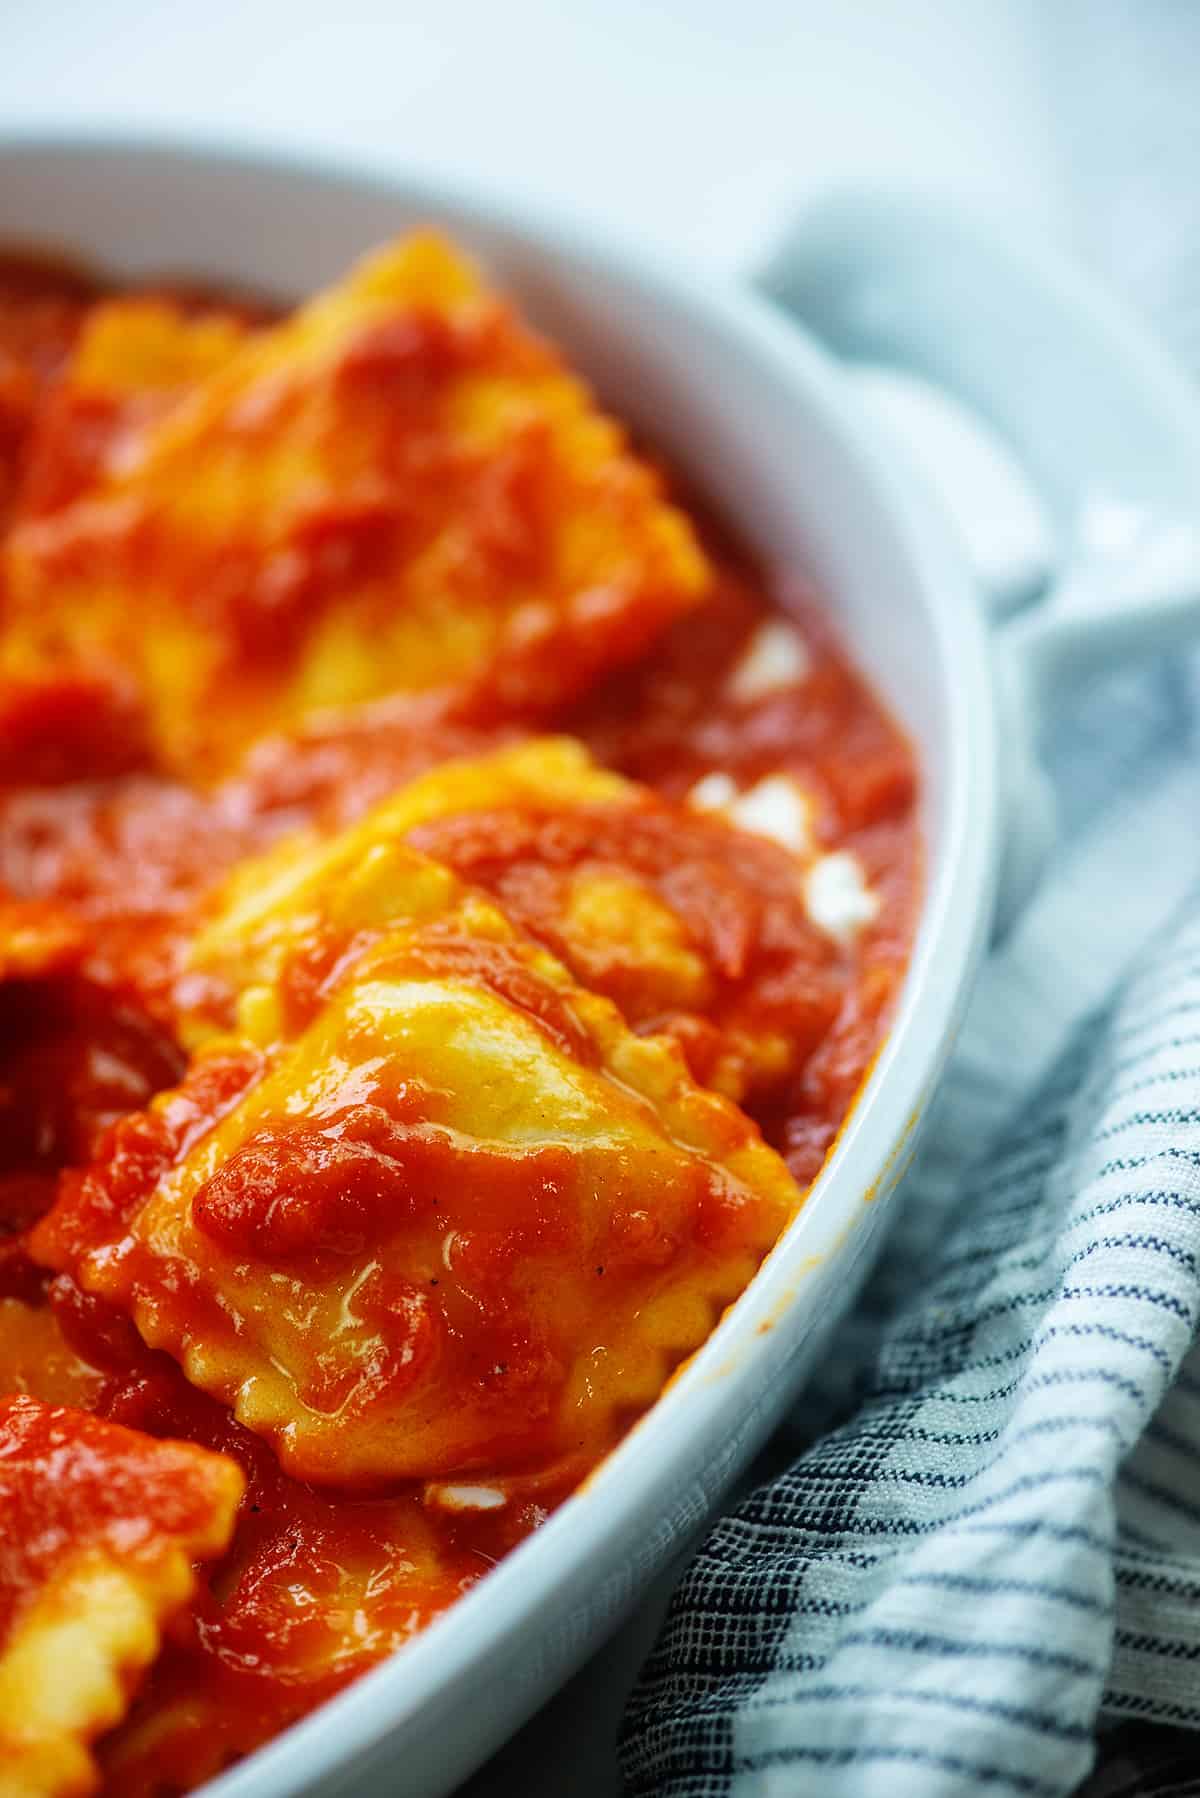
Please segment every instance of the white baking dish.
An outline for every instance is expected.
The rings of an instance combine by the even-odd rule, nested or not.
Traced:
[[[1011,622],[1001,651],[950,531],[881,448],[839,363],[761,294],[648,260],[559,223],[422,183],[204,147],[43,138],[0,142],[0,241],[59,246],[126,274],[180,270],[299,293],[336,274],[356,253],[417,221],[442,222],[462,238],[595,381],[608,405],[631,420],[705,491],[770,565],[812,572],[848,646],[912,736],[922,769],[927,878],[922,918],[898,1013],[871,1077],[802,1213],[714,1336],[597,1475],[530,1540],[397,1657],[208,1788],[223,1798],[392,1790],[431,1796],[449,1790],[583,1659],[714,1507],[799,1387],[865,1273],[953,1037],[991,921],[1002,861],[1010,898],[1028,880],[1046,831],[1045,793],[1035,776],[1025,709],[1052,701],[1064,674],[1190,628],[1200,587],[1190,519],[1200,519],[1200,420],[1191,390],[1138,334],[1062,272],[1032,265],[899,202],[843,202],[811,220],[767,273],[763,285],[804,310],[837,351],[916,367],[987,412],[1039,478],[1055,521],[1060,580],[1048,602]]]

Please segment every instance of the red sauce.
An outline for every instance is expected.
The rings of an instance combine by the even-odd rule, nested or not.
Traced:
[[[108,1239],[126,1223],[157,1182],[236,1103],[260,1070],[260,1056],[240,1046],[229,1052],[218,1051],[197,1059],[186,1080],[161,1107],[132,1111],[112,1123],[86,1163],[65,1169],[58,1182],[59,1190],[70,1191],[71,1203],[60,1205],[39,1230],[39,1260],[50,1266],[71,1261]]]
[[[744,837],[731,857],[728,827],[708,817],[649,804],[639,808],[591,805],[566,814],[530,809],[475,813],[420,826],[409,839],[418,848],[494,894],[503,910],[573,967],[584,983],[612,998],[636,1029],[675,1035],[698,1080],[707,1080],[721,1054],[729,1055],[728,1031],[740,1027],[749,1037],[783,1035],[801,1061],[824,1039],[839,1012],[847,981],[842,956],[808,919],[792,856],[769,840]],[[578,934],[570,928],[569,894],[575,879],[632,874],[662,901],[684,928],[689,950],[700,958],[709,980],[703,1010],[666,1005],[636,952],[618,942],[599,947],[586,928]],[[756,1069],[749,1049],[739,1072],[747,1087],[737,1095],[756,1116],[766,1102],[787,1103],[775,1082]]]
[[[139,1377],[113,1386],[104,1403],[115,1418],[155,1435],[185,1427],[188,1438],[234,1456],[248,1478],[235,1547],[210,1572],[205,1593],[160,1657],[127,1722],[107,1746],[105,1758],[112,1789],[130,1798],[191,1784],[273,1735],[412,1637],[541,1522],[569,1487],[571,1469],[543,1490],[535,1483],[496,1519],[475,1519],[465,1532],[453,1518],[433,1516],[412,1497],[335,1499],[283,1476],[269,1448],[231,1420],[223,1408],[192,1390],[165,1357]],[[163,1744],[152,1733],[154,1720],[177,1704],[182,1711]]]
[[[8,518],[25,474],[27,452],[34,422],[48,389],[67,356],[89,305],[98,292],[97,284],[87,275],[34,258],[9,257],[0,259],[0,525]]]
[[[729,697],[726,676],[778,599],[755,568],[713,535],[718,577],[711,599],[642,654],[635,618],[604,619],[604,595],[594,595],[597,631],[632,632],[626,651],[641,657],[556,716],[524,676],[489,710],[473,695],[385,699],[257,743],[222,784],[201,790],[155,767],[139,694],[120,670],[10,681],[0,689],[0,907],[42,907],[44,961],[0,985],[0,1292],[52,1307],[70,1347],[104,1376],[94,1426],[179,1438],[233,1456],[248,1479],[232,1549],[204,1575],[200,1603],[175,1629],[129,1718],[103,1748],[111,1792],[135,1797],[185,1788],[275,1732],[408,1638],[540,1522],[589,1469],[595,1454],[508,1478],[504,1507],[456,1514],[430,1507],[412,1484],[368,1497],[331,1496],[285,1476],[270,1449],[142,1342],[125,1318],[60,1275],[50,1285],[26,1254],[26,1236],[62,1184],[77,1200],[42,1228],[42,1261],[62,1265],[114,1232],[160,1176],[241,1094],[257,1069],[247,1052],[201,1058],[165,1109],[144,1112],[150,1094],[177,1082],[186,1059],[172,1036],[178,1011],[205,998],[181,973],[181,952],[205,891],[240,859],[302,824],[336,830],[431,764],[549,728],[581,735],[599,759],[675,803],[702,775],[720,770],[745,785],[768,773],[791,772],[815,801],[818,841],[854,851],[882,905],[852,951],[831,947],[797,905],[793,866],[775,845],[745,841],[730,866],[720,826],[648,805],[636,818],[597,807],[576,818],[500,811],[424,827],[416,843],[492,893],[514,920],[570,960],[561,927],[563,883],[582,868],[630,868],[675,911],[716,983],[715,1016],[787,1035],[796,1051],[784,1077],[751,1088],[745,1104],[803,1182],[815,1175],[879,1044],[909,951],[919,882],[912,754],[840,651],[807,594],[796,601],[812,663],[804,679],[747,701]],[[336,1254],[422,1194],[420,1153],[393,1110],[344,1131],[319,1120],[252,1137],[197,1196],[195,1220],[226,1248],[294,1271]],[[113,418],[64,405],[49,420],[54,476],[28,468],[30,439],[97,286],[83,276],[0,260],[0,529],[23,488],[31,508],[60,504],[104,451]],[[242,653],[267,655],[342,567],[387,556],[396,531],[420,524],[345,506],[311,522],[291,587],[241,611]],[[106,1491],[80,1473],[37,1495],[47,1548],[122,1512],[168,1519],[187,1498],[133,1445]],[[501,564],[518,574],[544,535],[536,444],[489,470],[461,580]],[[526,1232],[540,1241],[556,1227],[552,1165],[489,1174],[473,1276],[502,1283]],[[467,352],[437,329],[364,338],[340,371],[375,403],[420,413],[432,363]],[[519,961],[446,936],[444,968],[489,984],[573,1053],[581,1045],[577,1021],[525,982]],[[722,1042],[710,1010],[655,1012],[617,953],[596,980],[638,1029],[672,1029],[702,1081]],[[0,1431],[0,1510],[7,1503],[4,1466],[42,1465],[52,1445],[41,1426],[18,1411]],[[0,1551],[0,1639],[35,1539],[31,1516],[15,1513]],[[300,1013],[314,1005],[335,966],[327,943],[293,960],[291,1001]],[[657,1252],[653,1219],[630,1212],[611,1260],[649,1267]],[[738,1230],[714,1191],[706,1215],[715,1239]]]
[[[381,959],[377,964],[381,975],[403,979],[409,971],[419,978],[442,977],[488,988],[509,1005],[533,1020],[541,1030],[573,1059],[588,1067],[595,1059],[593,1043],[566,1001],[543,981],[532,976],[522,954],[512,945],[468,938],[452,927],[425,932],[415,952]]]
[[[212,1498],[208,1460],[188,1444],[150,1442],[147,1437],[67,1407],[46,1406],[31,1398],[20,1396],[0,1402],[0,1641],[17,1625],[45,1582],[91,1549],[133,1566],[157,1559],[164,1540],[181,1539],[186,1543],[206,1538]]]

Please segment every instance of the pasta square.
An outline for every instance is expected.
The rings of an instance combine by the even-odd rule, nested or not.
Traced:
[[[140,455],[144,436],[180,398],[227,362],[246,334],[246,327],[234,312],[224,309],[195,313],[171,299],[127,295],[98,302],[87,310],[70,356],[34,418],[20,498],[20,516],[45,516],[121,477],[122,467]]]
[[[608,1446],[737,1295],[800,1201],[792,1179],[743,1114],[693,1083],[674,1044],[632,1035],[611,1003],[576,986],[563,967],[448,871],[396,843],[355,843],[331,848],[332,867],[278,895],[264,978],[242,994],[239,1038],[214,1042],[181,1086],[114,1132],[109,1152],[34,1232],[34,1254],[132,1315],[146,1343],[173,1353],[195,1384],[231,1405],[240,1421],[267,1437],[291,1475],[346,1486],[517,1469]]]
[[[809,920],[797,860],[779,845],[661,796],[598,765],[576,740],[556,736],[444,762],[405,785],[352,830],[329,842],[295,840],[243,865],[216,894],[190,955],[191,968],[236,990],[269,973],[284,950],[289,930],[303,926],[306,906],[280,900],[337,881],[341,870],[376,845],[404,841],[491,893],[507,915],[562,959],[580,984],[611,998],[634,1029],[670,1032],[680,1044],[698,1081],[741,1103],[769,1098],[792,1077],[837,1017],[844,970],[836,945]]]
[[[4,1798],[77,1798],[98,1784],[89,1743],[123,1716],[137,1678],[158,1652],[162,1624],[191,1598],[195,1583],[193,1562],[221,1553],[229,1538],[243,1478],[228,1459],[185,1444],[155,1440],[77,1411],[18,1396],[0,1404],[0,1789]]]
[[[666,623],[702,596],[708,570],[686,520],[664,502],[656,474],[629,452],[621,428],[595,410],[587,389],[485,289],[475,268],[432,234],[407,239],[361,263],[344,281],[272,329],[257,332],[107,466],[74,503],[14,531],[6,570],[14,613],[35,646],[113,660],[141,674],[160,753],[182,771],[206,770],[265,729],[393,690],[454,687],[502,709],[552,704],[581,689],[598,671],[636,656]]]
[[[561,1497],[571,1478],[514,1480],[486,1492],[493,1508],[471,1514],[465,1542],[454,1502],[475,1490],[410,1488],[354,1499],[287,1479],[266,1442],[242,1429],[223,1407],[190,1385],[176,1366],[142,1345],[128,1321],[60,1275],[37,1307],[0,1299],[0,1390],[28,1392],[48,1404],[80,1406],[151,1438],[178,1437],[236,1460],[247,1482],[233,1536],[188,1610],[175,1621],[122,1722],[96,1746],[105,1789],[124,1798],[164,1798],[208,1779],[407,1642],[545,1516],[545,1505]]]

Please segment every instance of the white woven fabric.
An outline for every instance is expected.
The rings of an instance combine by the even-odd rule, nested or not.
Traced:
[[[1060,731],[1052,756],[1065,828],[1059,855],[1033,905],[987,966],[921,1163],[911,1180],[880,1272],[837,1352],[858,1371],[851,1398],[836,1368],[794,1427],[800,1443],[824,1404],[841,1403],[844,1417],[717,1526],[686,1577],[626,1716],[621,1755],[628,1792],[661,1798],[810,1794],[831,1798],[982,1792],[1052,1798],[1074,1791],[1092,1766],[1097,1728],[1113,1717],[1152,1717],[1200,1728],[1200,1359],[1187,1361],[1200,1313],[1200,775],[1187,670],[1176,668],[1116,680]]]

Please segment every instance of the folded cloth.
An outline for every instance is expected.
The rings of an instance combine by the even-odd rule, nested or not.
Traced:
[[[881,1267],[793,1428],[792,1461],[719,1522],[686,1574],[624,1718],[620,1756],[627,1793],[664,1798],[807,1794],[828,1798],[981,1793],[1051,1798],[1077,1790],[1118,1719],[1152,1719],[1200,1730],[1200,1351],[1188,1357],[1200,1314],[1200,766],[1190,671],[1181,664],[1119,677],[1060,726],[1049,758],[1061,801],[1061,845],[1038,895],[986,965],[919,1164],[899,1196]],[[1179,1741],[1159,1755],[1164,1774],[1130,1756],[1128,1728],[1114,1730],[1111,1764],[1095,1794],[1200,1791],[1181,1783]],[[821,1404],[842,1417],[818,1434]]]

